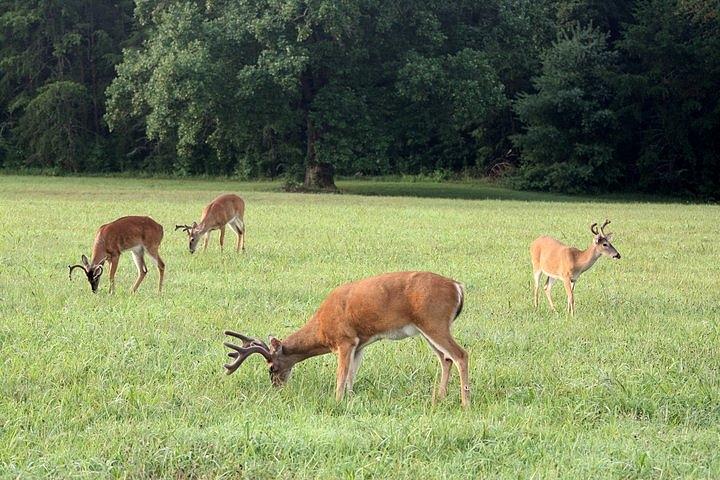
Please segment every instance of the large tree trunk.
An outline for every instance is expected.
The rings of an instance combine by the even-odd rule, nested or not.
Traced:
[[[305,172],[304,187],[309,190],[315,190],[336,191],[337,187],[334,183],[334,168],[331,164],[323,163],[315,163],[311,164],[307,164]]]
[[[306,128],[307,144],[305,177],[303,187],[308,190],[338,191],[334,182],[334,168],[331,164],[318,162],[316,158],[315,144],[318,138],[318,133],[309,115],[307,115]]]

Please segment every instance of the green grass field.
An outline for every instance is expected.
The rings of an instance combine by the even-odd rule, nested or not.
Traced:
[[[471,198],[284,194],[268,183],[2,176],[0,180],[0,469],[0,478],[132,477],[137,478],[716,478],[720,477],[720,253],[719,206],[609,201],[525,194],[465,184],[457,186],[339,182],[347,192]],[[439,371],[435,357],[420,338],[369,346],[352,395],[339,405],[334,402],[335,356],[327,355],[299,363],[287,388],[272,390],[263,358],[251,358],[232,376],[224,375],[223,329],[230,328],[265,338],[270,333],[282,338],[305,322],[332,287],[363,277],[397,270],[431,270],[466,284],[466,306],[452,331],[471,356],[472,407],[460,410],[457,372],[453,372],[448,399],[433,407],[430,394]],[[69,282],[66,267],[88,254],[97,226],[127,214],[150,215],[166,227],[161,251],[167,266],[164,293],[157,296],[157,272],[153,267],[136,295],[128,293],[136,274],[130,254],[122,255],[115,294],[108,294],[106,277],[95,296],[80,274]],[[610,217],[621,261],[602,259],[577,283],[575,319],[531,306],[529,243],[539,234],[551,234],[568,243],[585,247],[590,239],[589,224]],[[237,255],[230,231],[222,255],[214,232],[209,251],[189,255],[185,236],[171,226],[199,219],[202,207],[220,192],[235,192],[246,198],[247,252]],[[565,292],[557,284],[553,293],[557,306],[565,306]]]

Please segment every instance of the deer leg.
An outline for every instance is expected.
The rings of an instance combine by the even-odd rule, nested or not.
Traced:
[[[351,359],[351,363],[350,365],[349,372],[346,384],[346,392],[351,393],[353,389],[354,380],[363,358],[364,349],[356,349],[355,353]]]
[[[110,293],[114,293],[115,280],[115,276],[119,262],[119,255],[115,255],[109,259],[110,263],[110,272],[109,276],[110,286]]]
[[[468,407],[470,403],[469,393],[470,389],[469,383],[468,356],[467,352],[457,344],[451,335],[449,328],[449,324],[432,328],[432,323],[426,323],[426,331],[420,330],[425,339],[444,354],[445,358],[450,358],[458,369],[460,375],[461,393],[461,403],[463,407]],[[427,325],[431,325],[431,329],[427,329]]]
[[[573,291],[574,291],[573,283],[569,278],[563,280],[563,281],[567,295],[567,311],[574,317],[574,295]]]
[[[158,289],[158,293],[162,293],[162,287],[164,278],[165,264],[159,254],[158,247],[150,248],[148,246],[147,251],[149,255],[158,268],[159,276]]]
[[[240,233],[238,225],[236,223],[236,219],[233,219],[232,221],[228,223],[228,224],[235,233],[237,237],[236,242],[236,252],[238,252],[240,247],[240,237],[241,233]]]
[[[131,292],[134,293],[137,289],[144,279],[147,273],[147,268],[144,261],[143,251],[143,247],[140,247],[132,249],[132,255],[138,271],[138,276],[136,280],[131,289]]]
[[[205,236],[204,246],[203,250],[206,251],[209,243],[211,231],[208,231]]]
[[[440,381],[438,387],[437,392],[433,388],[433,397],[432,402],[433,404],[445,398],[447,394],[447,387],[451,373],[451,369],[453,362],[451,358],[446,357],[444,353],[438,349],[428,340],[428,343],[433,351],[437,356],[440,363],[441,373]]]
[[[239,252],[241,248],[244,252],[244,225],[241,220],[236,218],[230,225],[236,234],[237,235],[236,252]]]
[[[220,229],[220,248],[221,252],[223,251],[224,239],[225,235],[226,227],[224,224]]]
[[[533,300],[534,307],[537,308],[539,303],[539,288],[540,280],[542,273],[541,269],[533,272],[534,285]]]
[[[239,240],[240,244],[240,248],[244,253],[245,249],[245,226],[243,221],[239,219],[237,219],[236,223],[237,221],[240,236]]]
[[[548,276],[544,288],[545,293],[551,308],[555,313],[557,311],[553,303],[551,295],[551,290],[552,286],[556,280],[556,279],[553,278]]]
[[[337,350],[338,362],[337,373],[336,396],[336,401],[338,402],[342,401],[346,387],[352,359],[355,353],[357,342],[357,340],[353,343],[342,344]]]

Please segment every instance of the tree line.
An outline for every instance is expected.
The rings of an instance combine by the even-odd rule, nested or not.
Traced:
[[[442,178],[460,173],[472,176],[498,175],[519,188],[569,192],[642,191],[717,197],[720,181],[720,5],[716,0],[459,0],[455,1],[301,0],[0,0],[0,167],[62,173],[140,171],[180,175],[231,175],[243,178],[285,177],[289,183],[310,188],[332,188],[334,175],[426,174]]]

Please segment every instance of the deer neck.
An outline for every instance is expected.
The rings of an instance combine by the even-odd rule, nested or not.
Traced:
[[[323,342],[319,333],[318,325],[312,320],[299,330],[292,334],[282,341],[282,348],[285,355],[290,358],[296,363],[315,356],[325,354],[330,352],[330,348]]]
[[[107,256],[107,251],[104,238],[100,238],[94,243],[93,248],[91,262],[92,265],[98,265],[103,263],[108,255]]]
[[[595,247],[594,242],[585,250],[580,252],[577,257],[576,270],[578,275],[591,268],[601,255]]]
[[[195,228],[195,230],[201,235],[207,233],[210,229],[211,228],[206,222],[204,218],[203,218],[200,223],[199,222]]]

